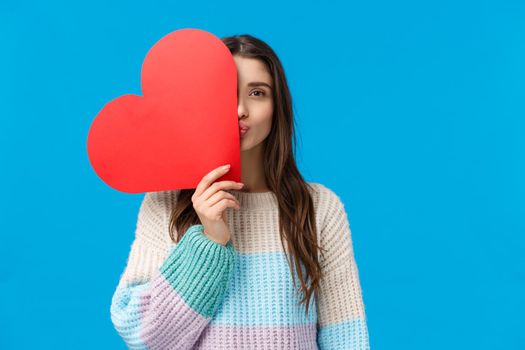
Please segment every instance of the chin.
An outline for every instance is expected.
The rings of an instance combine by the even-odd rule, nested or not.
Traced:
[[[248,151],[252,149],[259,147],[257,146],[263,147],[264,141],[262,142],[259,141],[258,144],[256,139],[254,143],[253,140],[254,139],[245,138],[241,138],[240,141],[240,150],[243,151]]]
[[[251,144],[251,143],[246,140],[242,140],[241,138],[240,149],[242,151],[247,151],[253,148],[255,147]]]

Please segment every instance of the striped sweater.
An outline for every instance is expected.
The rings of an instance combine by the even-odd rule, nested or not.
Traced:
[[[304,304],[299,303],[303,295],[297,291],[300,283],[295,270],[295,286],[281,243],[278,228],[279,219],[277,201],[273,192],[251,193],[228,189],[240,202],[241,209],[226,208],[227,220],[231,233],[231,240],[223,246],[204,235],[202,225],[191,225],[178,243],[172,243],[169,234],[169,216],[177,198],[178,190],[146,193],[139,210],[135,234],[126,265],[111,300],[110,316],[115,329],[130,349],[352,349],[369,349],[368,329],[358,271],[354,255],[350,227],[343,203],[333,191],[321,184],[308,182],[313,196],[319,244],[327,250],[319,259],[324,276],[321,280],[319,296],[312,295],[307,316]]]

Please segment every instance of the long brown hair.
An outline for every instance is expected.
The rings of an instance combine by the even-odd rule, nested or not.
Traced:
[[[221,39],[233,55],[259,59],[264,63],[273,79],[274,85],[273,93],[274,107],[271,131],[265,140],[264,157],[264,174],[268,188],[275,194],[278,203],[281,244],[285,252],[284,240],[294,260],[294,266],[300,280],[300,292],[304,293],[301,304],[305,304],[307,314],[312,293],[318,294],[321,271],[318,259],[318,249],[324,250],[317,245],[317,236],[313,200],[308,188],[312,188],[303,178],[299,171],[294,158],[294,151],[296,144],[292,104],[292,100],[282,64],[272,49],[263,41],[248,34],[225,37]],[[170,217],[170,236],[173,242],[179,242],[189,226],[201,223],[194,209],[191,198],[196,189],[181,189]],[[295,284],[295,276],[292,269],[290,258],[287,254],[288,264]],[[173,231],[176,227],[177,237]],[[305,269],[306,275],[304,275],[302,265]],[[307,288],[307,278],[310,283]]]

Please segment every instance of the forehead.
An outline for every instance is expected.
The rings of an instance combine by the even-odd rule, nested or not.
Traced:
[[[247,84],[253,81],[265,82],[272,86],[272,78],[265,65],[260,59],[242,57],[237,55],[233,56],[237,66],[238,80],[240,84]]]

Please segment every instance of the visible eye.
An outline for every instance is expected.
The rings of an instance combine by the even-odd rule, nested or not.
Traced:
[[[257,93],[255,92],[261,93],[261,95],[257,95],[258,97],[263,96],[265,95],[264,91],[258,90],[254,90],[253,93]]]

